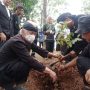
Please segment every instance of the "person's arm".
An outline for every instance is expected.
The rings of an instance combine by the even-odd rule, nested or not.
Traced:
[[[71,61],[68,63],[64,65],[60,65],[59,68],[59,70],[63,70],[67,69],[76,65],[76,62],[78,57],[75,58]]]
[[[88,84],[90,84],[90,69],[88,69],[85,75],[85,79]]]
[[[25,62],[27,65],[31,66],[29,67],[40,72],[43,72],[49,74],[49,75],[53,80],[54,81],[55,81],[57,77],[55,72],[50,69],[42,64],[38,62],[38,61],[31,57],[28,51],[25,46],[22,42],[14,42],[11,46],[12,51],[16,54],[19,59],[23,61],[21,62]]]
[[[0,33],[0,41],[3,42],[1,41],[6,41],[7,38],[5,34],[3,33],[4,32]]]
[[[33,51],[39,54],[40,56],[45,57],[53,57],[58,58],[58,55],[51,53],[44,49],[39,47],[33,43],[32,43],[31,47]]]
[[[73,58],[77,57],[76,52],[72,50],[73,51],[71,51],[67,54],[65,56],[61,55],[59,58],[59,60],[60,62],[64,60],[66,61],[68,58],[74,59]]]
[[[83,49],[84,51],[84,49],[87,45],[88,44],[84,39],[80,38],[82,40],[80,41],[75,42],[75,44],[73,44],[73,51],[77,54],[75,55],[79,55],[79,54]]]
[[[89,50],[90,52],[90,44],[88,44],[82,52],[80,56],[88,57],[90,54]]]
[[[44,71],[44,73],[50,74],[49,75],[53,80],[54,83],[57,79],[56,73],[47,67],[46,67]]]
[[[31,68],[40,72],[44,71],[45,70],[45,66],[43,65],[35,59],[34,58],[30,56],[30,53],[27,49],[23,42],[18,42],[20,41],[14,42],[14,40],[11,44],[11,48],[12,52],[14,52],[20,60],[30,66],[30,68]]]
[[[55,35],[56,31],[55,30],[55,26],[52,32],[53,35]]]
[[[47,56],[48,57],[60,58],[59,57],[59,55],[49,52]]]
[[[49,35],[50,33],[50,31],[48,31],[47,26],[47,25],[46,23],[43,27],[44,36],[45,35]]]
[[[78,57],[74,58],[73,60],[66,64],[65,65],[65,66],[63,67],[68,68],[72,67],[76,65],[76,61]]]
[[[33,42],[31,45],[31,49],[35,52],[39,54],[39,55],[43,57],[47,57],[47,56],[49,52],[46,50],[42,48],[41,48],[35,44]]]

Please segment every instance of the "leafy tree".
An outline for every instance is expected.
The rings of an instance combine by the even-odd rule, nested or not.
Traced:
[[[35,6],[35,7],[30,14],[30,18],[31,17],[35,19],[39,19],[37,20],[39,21],[41,25],[45,23],[45,20],[48,15],[54,17],[54,18],[59,16],[57,15],[60,14],[60,10],[61,8],[60,7],[65,4],[65,1],[67,0],[38,0],[38,2]]]
[[[39,0],[13,0],[14,2],[14,7],[19,4],[22,4],[25,10],[25,14],[28,19],[29,17],[29,15],[30,13],[33,9],[35,5],[38,1]]]
[[[83,0],[83,8],[82,6],[84,13],[89,14],[90,14],[90,0]]]

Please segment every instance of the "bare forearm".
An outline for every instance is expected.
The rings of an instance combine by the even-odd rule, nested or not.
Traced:
[[[53,82],[55,82],[57,78],[56,73],[47,67],[46,67],[44,71],[42,72],[49,74],[49,75],[53,80]]]
[[[43,72],[49,74],[50,70],[51,71],[47,66]]]
[[[72,67],[76,65],[76,61],[78,57],[75,58],[70,62],[64,65],[66,66],[63,67],[68,68]]]
[[[59,56],[53,53],[49,52],[48,54],[48,58],[49,57],[59,58],[57,57]]]

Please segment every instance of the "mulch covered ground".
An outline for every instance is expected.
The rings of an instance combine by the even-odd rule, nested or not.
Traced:
[[[28,76],[28,80],[24,86],[29,90],[82,90],[83,86],[84,86],[83,83],[82,79],[79,74],[77,68],[78,67],[73,67],[75,68],[71,68],[69,69],[64,71],[58,72],[57,69],[54,68],[54,70],[57,74],[58,75],[58,79],[54,84],[51,79],[48,75],[44,74],[41,74],[36,71],[33,71],[31,72],[29,78]],[[57,60],[55,59],[47,59],[47,60],[40,57],[41,56],[36,55],[36,57],[39,61],[44,63],[45,65],[49,66],[50,64],[51,63]]]

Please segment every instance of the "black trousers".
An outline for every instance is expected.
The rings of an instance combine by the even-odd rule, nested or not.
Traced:
[[[79,57],[77,60],[77,66],[79,71],[81,75],[85,75],[87,70],[90,69],[90,58],[84,57]]]
[[[29,74],[30,69],[29,65],[23,62],[19,61],[14,61],[6,65],[2,71],[0,71],[0,86],[4,88],[9,88],[9,89],[5,89],[8,90],[13,87],[14,84],[18,85],[19,84],[26,82],[27,78]]]
[[[84,57],[79,57],[77,60],[77,67],[79,71],[79,72],[83,78],[84,84],[88,85],[87,84],[87,83],[85,79],[85,75],[88,69],[90,69],[90,58]]]
[[[54,42],[50,42],[46,41],[46,50],[50,51],[48,52],[53,52],[54,48]]]

